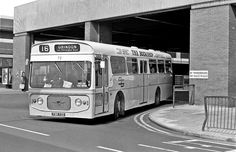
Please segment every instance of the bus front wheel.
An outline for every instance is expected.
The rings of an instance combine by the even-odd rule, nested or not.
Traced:
[[[124,116],[125,115],[125,111],[124,108],[125,110],[124,106],[125,108],[124,103],[124,98],[122,93],[118,93],[115,99],[114,106],[114,118],[115,120],[119,118],[120,116]]]

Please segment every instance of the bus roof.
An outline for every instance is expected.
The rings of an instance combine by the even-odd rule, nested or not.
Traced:
[[[150,50],[142,49],[135,47],[129,47],[116,45],[100,43],[96,42],[80,40],[63,39],[59,40],[54,40],[46,41],[32,45],[34,47],[38,45],[44,45],[48,43],[59,43],[63,44],[63,42],[79,43],[81,45],[87,45],[91,47],[93,51],[90,53],[98,54],[102,54],[114,56],[116,55],[118,56],[137,57],[157,58],[160,58],[171,59],[171,58],[170,54],[163,52],[154,50]],[[82,51],[81,52],[82,54]]]

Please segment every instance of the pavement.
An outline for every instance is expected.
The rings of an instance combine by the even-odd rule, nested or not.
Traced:
[[[165,128],[179,132],[183,133],[183,134],[202,138],[223,141],[231,142],[236,143],[236,130],[214,129],[210,128],[210,129],[205,128],[205,131],[202,131],[202,127],[205,117],[205,112],[204,105],[198,105],[180,104],[182,105],[178,105],[173,108],[173,106],[164,106],[153,112],[149,115],[150,120]]]
[[[0,101],[4,101],[5,102],[0,102],[0,107],[2,107],[6,106],[6,105],[4,105],[7,101],[7,107],[8,106],[17,107],[19,106],[24,107],[26,106],[28,109],[28,93],[26,92],[24,92],[20,90],[16,90],[5,88],[0,88]]]
[[[9,94],[19,94],[17,95],[22,94],[27,94],[27,92],[24,92],[20,90],[15,90],[8,88],[0,88],[0,95],[4,94],[8,95]]]
[[[163,106],[159,108],[155,111],[151,113],[150,112],[149,118],[150,120],[159,125],[168,129],[176,131],[184,134],[187,135],[208,139],[218,140],[236,143],[236,130],[229,130],[231,131],[225,130],[209,129],[205,129],[205,131],[202,131],[202,125],[204,121],[205,117],[205,112],[204,107],[203,105],[199,105],[179,104],[181,105],[176,105],[173,109],[172,105]],[[0,102],[0,106],[3,110],[5,108],[3,107],[10,108],[27,109],[28,107],[28,95],[27,93],[20,90],[15,90],[3,88],[0,88],[0,101],[8,101],[7,105]],[[24,113],[25,116],[28,113]]]

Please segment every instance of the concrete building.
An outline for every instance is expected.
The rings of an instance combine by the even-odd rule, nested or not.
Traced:
[[[11,87],[12,80],[11,73],[13,65],[13,17],[4,16],[0,16],[0,87]]]
[[[236,53],[235,49],[236,45],[236,35],[235,0],[147,0],[65,0],[38,0],[15,8],[14,23],[14,44],[13,49],[14,55],[13,68],[13,88],[17,90],[20,82],[19,73],[22,71],[29,72],[29,57],[31,45],[37,41],[66,38],[91,40],[99,42],[141,47],[146,48],[159,49],[167,51],[189,53],[189,64],[190,78],[189,83],[196,85],[196,103],[203,103],[203,96],[210,95],[236,96],[236,62]]]

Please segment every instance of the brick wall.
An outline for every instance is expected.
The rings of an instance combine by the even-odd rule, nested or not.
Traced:
[[[225,5],[221,6],[212,7],[196,9],[191,10],[190,23],[190,70],[208,70],[208,79],[190,79],[190,83],[196,84],[196,100],[195,102],[199,104],[203,103],[204,96],[209,95],[228,95],[228,77],[229,51],[229,13],[230,5]]]

